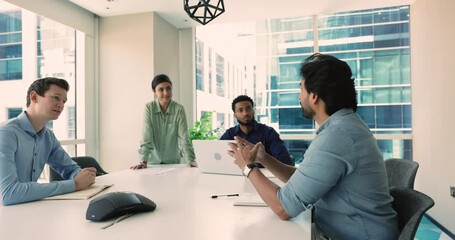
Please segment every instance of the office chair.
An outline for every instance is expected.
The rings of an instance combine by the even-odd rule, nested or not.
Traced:
[[[73,157],[72,159],[82,168],[91,167],[95,167],[97,171],[96,176],[100,176],[108,173],[104,170],[102,168],[96,160],[92,157],[87,156],[83,156],[81,157]],[[55,171],[51,168],[50,169],[50,181],[59,181],[64,179]]]
[[[394,158],[389,159],[385,160],[385,165],[388,179],[389,187],[393,187],[397,186],[402,187],[407,187],[413,189],[414,187],[414,183],[417,171],[419,167],[418,163],[414,161]]]
[[[410,188],[404,187],[390,187],[390,193],[394,200],[392,203],[393,209],[397,212],[398,224],[399,229],[400,233],[398,240],[413,240],[421,220],[425,212],[433,206],[434,202],[432,198],[420,192]]]

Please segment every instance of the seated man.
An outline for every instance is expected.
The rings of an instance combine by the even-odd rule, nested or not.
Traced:
[[[288,165],[294,165],[294,162],[279,135],[273,128],[261,123],[256,122],[254,118],[255,111],[253,110],[254,105],[253,100],[249,97],[245,95],[240,95],[233,100],[232,105],[232,109],[239,124],[229,129],[221,136],[220,140],[233,140],[235,136],[241,137],[254,144],[260,142],[264,145],[266,152],[274,157],[278,160]]]
[[[357,101],[354,81],[350,67],[347,63],[329,55],[315,54],[305,60],[301,67],[301,89],[299,97],[303,116],[316,121],[319,127],[316,136],[305,153],[304,160],[298,168],[284,165],[265,152],[261,143],[252,144],[236,136],[236,143],[230,143],[230,155],[235,157],[235,162],[244,172],[267,205],[283,220],[295,217],[313,206],[314,231],[312,233],[312,239],[398,239],[399,232],[396,213],[392,207],[393,199],[390,194],[384,161],[376,141],[368,127],[356,113]],[[261,163],[285,184],[281,187],[277,185],[258,170],[255,162]]]
[[[0,189],[3,206],[37,200],[51,196],[85,189],[95,182],[96,168],[81,169],[70,157],[61,146],[53,132],[45,127],[48,121],[57,119],[61,113],[67,100],[67,92],[70,88],[66,80],[55,78],[45,78],[34,81],[30,86],[27,93],[27,109],[17,117],[10,120],[0,126]],[[40,184],[37,181],[46,163],[55,170],[67,180]]]

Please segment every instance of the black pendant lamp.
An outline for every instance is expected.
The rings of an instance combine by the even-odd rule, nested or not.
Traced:
[[[191,18],[200,23],[204,25],[208,23],[221,14],[225,11],[224,6],[224,0],[184,0],[184,9]]]

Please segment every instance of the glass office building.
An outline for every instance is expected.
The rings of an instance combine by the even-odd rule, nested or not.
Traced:
[[[22,77],[22,30],[21,11],[13,10],[9,10],[11,11],[0,12],[0,80],[11,80],[23,78]]]
[[[347,62],[351,67],[355,81],[359,106],[357,112],[364,120],[378,140],[378,144],[385,158],[395,157],[412,159],[411,92],[409,31],[409,6],[384,8],[338,13],[327,15],[309,16],[281,19],[273,19],[256,22],[249,35],[254,39],[255,61],[247,61],[241,62],[233,60],[231,64],[239,66],[243,73],[241,79],[249,84],[235,85],[234,92],[247,93],[255,100],[257,120],[272,126],[280,133],[297,163],[302,161],[304,152],[315,135],[315,121],[303,118],[298,98],[300,90],[300,64],[307,57],[315,52],[333,55]],[[196,72],[204,72],[204,63],[198,63]],[[205,110],[203,102],[198,100],[198,109]],[[225,74],[223,81],[232,81],[231,76]],[[200,86],[204,76],[200,75],[198,81]],[[202,38],[198,40],[200,46],[205,42]],[[235,122],[228,122],[226,127],[232,126]],[[203,90],[199,90],[198,95],[204,96]],[[238,33],[237,36],[245,38],[245,34]],[[245,27],[236,27],[244,31]],[[226,57],[225,62],[231,62]],[[229,98],[229,103],[234,98]],[[232,115],[229,111],[225,114]],[[204,51],[200,49],[197,53]]]

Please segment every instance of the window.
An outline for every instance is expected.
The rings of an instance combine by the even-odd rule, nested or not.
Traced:
[[[0,95],[2,99],[0,103],[0,109],[8,109],[8,111],[0,112],[0,123],[21,113],[23,109],[16,106],[25,106],[25,95],[28,87],[35,79],[48,76],[62,78],[68,81],[70,88],[64,110],[57,121],[48,121],[46,126],[53,130],[55,134],[69,154],[73,156],[85,153],[84,140],[85,134],[75,134],[84,132],[85,123],[76,121],[76,117],[84,117],[84,106],[78,107],[76,103],[84,104],[83,100],[76,98],[78,83],[84,79],[76,79],[76,45],[77,39],[83,39],[83,33],[78,32],[74,29],[51,20],[37,15],[29,11],[25,11],[2,0],[0,7]],[[27,49],[27,53],[22,54],[22,49]],[[82,90],[78,95],[83,96]],[[16,81],[4,81],[6,80],[18,80]],[[82,146],[79,150],[76,146]],[[30,36],[26,38],[22,36]]]
[[[11,80],[21,80],[22,78],[22,16],[20,10],[8,11],[3,11],[0,8],[0,81]]]
[[[234,39],[220,39],[216,41],[235,42],[243,41],[238,47],[237,55],[231,53],[232,49],[210,49],[216,54],[217,94],[220,98],[213,98],[209,101],[198,101],[198,111],[213,105],[212,100],[219,100],[226,107],[239,93],[248,95],[255,100],[257,120],[275,128],[285,141],[297,163],[302,160],[304,152],[314,136],[316,127],[313,121],[303,118],[298,98],[300,90],[300,65],[305,58],[316,52],[333,55],[348,63],[352,70],[355,81],[359,106],[357,112],[364,120],[378,140],[378,144],[385,158],[394,157],[412,159],[411,86],[409,32],[409,6],[383,8],[337,13],[327,15],[307,16],[259,21],[251,28],[251,23],[242,23],[234,24],[232,35],[238,37]],[[245,66],[240,69],[255,69],[249,74],[245,74],[241,84],[233,84],[236,80],[228,76],[221,80],[220,75],[224,70],[220,67],[222,60],[226,65]],[[219,34],[215,33],[198,35],[198,32],[206,31],[204,27],[197,27],[195,36],[211,36],[215,39]],[[226,86],[233,86],[234,96],[220,94]],[[239,29],[245,30],[245,26],[250,26],[251,35],[235,32]],[[209,48],[208,43],[215,41],[211,38],[204,47]],[[243,49],[255,49],[252,54]],[[198,39],[198,42],[205,43],[205,39]],[[221,31],[228,31],[229,27],[224,27]]]
[[[199,90],[204,90],[204,68],[202,65],[204,61],[204,52],[203,43],[199,41],[196,41],[196,66],[197,64],[196,71],[196,89]]]
[[[68,107],[68,139],[76,139],[76,110],[74,106],[70,106],[72,107]]]
[[[213,53],[211,48],[209,48],[208,51],[208,70],[209,86],[209,93],[213,93],[213,88],[212,86],[213,78],[212,63],[213,65],[212,59],[212,55]]]
[[[37,54],[36,56],[37,60],[37,78],[48,77],[54,77],[66,79],[71,87],[68,93],[68,100],[65,105],[64,112],[60,115],[59,120],[53,121],[53,129],[56,137],[60,140],[74,139],[75,135],[69,133],[75,131],[75,127],[69,124],[74,123],[74,119],[69,119],[74,116],[76,98],[75,60],[76,62],[75,51],[75,47],[76,31],[73,29],[43,17],[37,15],[36,30],[37,40],[36,44]]]
[[[226,128],[225,127],[225,115],[221,113],[217,113],[217,126],[218,126],[222,129]]]
[[[216,92],[218,96],[224,97],[225,95],[225,86],[224,77],[225,71],[224,62],[224,58],[221,56],[217,54],[216,59]]]
[[[8,119],[14,118],[16,117],[22,113],[22,108],[8,108]]]
[[[75,42],[76,32],[75,30],[48,19],[38,16],[37,17],[37,75],[38,78],[47,77],[57,77],[66,79],[74,88],[75,58]]]

